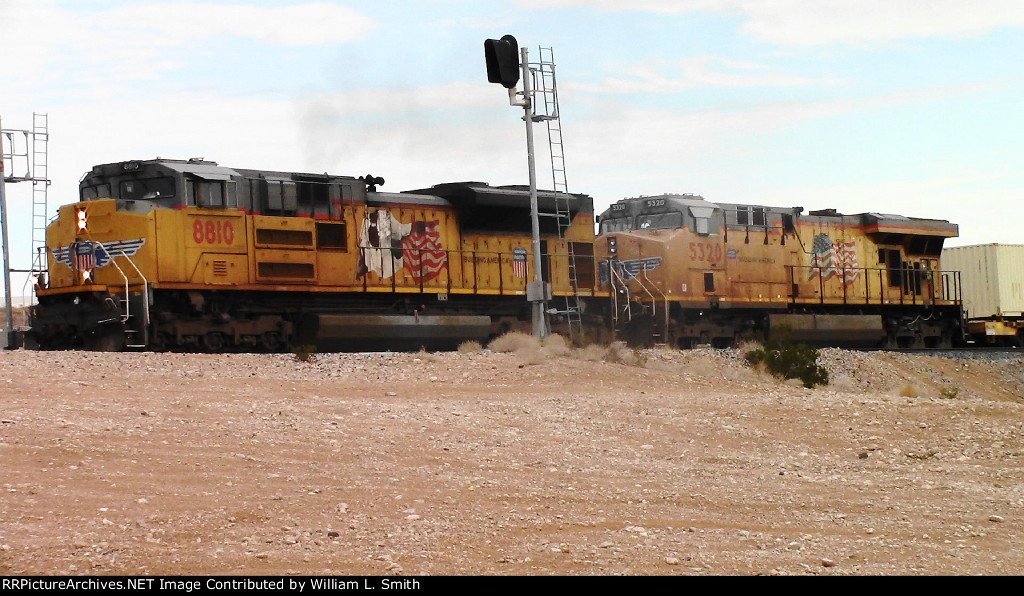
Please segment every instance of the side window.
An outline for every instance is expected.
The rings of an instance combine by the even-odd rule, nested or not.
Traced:
[[[188,185],[188,191],[189,199],[194,198],[194,204],[199,207],[212,208],[221,208],[225,206],[224,195],[224,186],[222,181],[189,180]],[[187,204],[192,204],[190,199]]]
[[[767,224],[765,208],[761,207],[739,206],[736,209],[736,221],[737,225],[746,226],[750,226],[765,227]]]
[[[758,207],[753,207],[752,210],[752,225],[762,227],[766,225],[765,211],[764,208]]]
[[[230,181],[225,183],[226,197],[225,207],[230,208],[235,208],[238,206],[237,197],[236,182]]]

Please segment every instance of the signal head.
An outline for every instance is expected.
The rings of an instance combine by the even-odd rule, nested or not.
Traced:
[[[488,77],[488,81],[492,83],[498,83],[509,89],[515,88],[520,78],[519,47],[516,38],[511,35],[505,35],[500,40],[488,39],[484,41],[485,57]]]

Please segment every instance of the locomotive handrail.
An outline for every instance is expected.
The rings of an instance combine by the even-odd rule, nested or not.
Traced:
[[[663,335],[662,339],[667,339],[666,334],[667,336],[669,325],[669,305],[667,295],[650,280],[647,276],[647,270],[646,263],[641,269],[644,280],[652,286],[661,296],[664,303],[664,320]],[[652,301],[655,305],[655,311],[654,315],[656,315],[656,305],[654,297],[642,281],[641,284],[652,298]]]
[[[415,253],[416,257],[422,257],[422,253],[429,252],[443,252],[449,265],[449,272],[446,276],[445,287],[449,293],[452,287],[451,266],[453,256],[457,257],[460,264],[458,268],[463,278],[463,284],[468,281],[466,277],[466,265],[462,257],[469,255],[472,266],[472,287],[475,292],[479,285],[479,257],[496,257],[496,265],[498,269],[498,294],[504,294],[506,281],[505,276],[509,268],[503,264],[503,257],[514,258],[514,251],[484,251],[473,249],[401,248],[403,252]],[[418,271],[417,279],[414,283],[422,292],[426,290],[435,290],[434,286],[423,280],[423,258],[413,258],[411,262],[417,263]],[[400,284],[393,273],[387,282],[380,284],[371,284],[364,275],[362,282],[364,291],[372,285],[385,285],[390,284],[392,291],[396,291]],[[565,258],[571,267],[570,252],[546,252],[541,254],[550,259],[558,259]],[[369,250],[389,251],[393,249],[373,246],[357,245],[357,250]],[[568,282],[569,292],[579,295],[579,288]],[[523,278],[521,290],[525,290],[528,280],[528,276]],[[594,263],[594,258],[590,257],[589,262]],[[527,273],[531,269],[528,264]]]
[[[961,303],[959,272],[946,270],[918,269],[910,267],[891,268],[881,267],[848,267],[836,268],[823,265],[788,265],[791,283],[797,291],[800,284],[810,282],[815,275],[818,283],[817,302],[824,304],[826,299],[835,298],[840,299],[842,304],[863,304],[895,302],[901,305],[909,304],[915,306],[937,301]],[[826,283],[834,276],[842,285],[841,296],[838,291],[826,293]],[[900,281],[898,285],[886,285],[885,274],[898,271]],[[871,294],[870,283],[876,272],[879,282],[878,296],[873,299]],[[952,288],[936,285],[935,276],[939,276],[945,279],[952,279]],[[801,282],[797,280],[797,270],[814,272]],[[862,283],[864,293],[863,300],[853,290]],[[843,281],[849,277],[850,272],[861,272],[863,276],[853,276],[850,282]],[[798,292],[794,292],[793,299],[800,297]],[[888,290],[898,290],[898,296],[893,293]],[[863,282],[856,281],[858,277],[863,277]],[[915,276],[920,276],[919,283]]]
[[[615,260],[608,259],[609,279],[612,291],[610,292],[613,303],[613,323],[617,325],[619,309],[617,296],[620,288],[626,295],[626,305],[625,312],[627,315],[627,322],[631,321],[631,311],[628,306],[630,301],[629,296],[629,289],[625,282],[614,265]],[[615,284],[616,280],[620,281],[619,285]]]
[[[105,245],[101,242],[93,240],[106,254],[110,256],[110,261],[121,275],[124,280],[125,293],[124,304],[124,311],[120,316],[121,322],[124,323],[130,319],[131,315],[130,292],[130,286],[139,284],[132,284],[128,276],[117,262],[116,257],[124,257],[138,275],[141,280],[144,295],[143,306],[144,304],[143,330],[148,324],[148,281],[145,276],[134,262],[125,252],[123,248],[119,249],[119,254],[109,251]]]

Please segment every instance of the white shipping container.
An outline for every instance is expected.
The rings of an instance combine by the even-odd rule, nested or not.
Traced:
[[[967,316],[972,319],[996,317],[1018,318],[1024,315],[1024,245],[1012,244],[986,244],[945,248],[942,253],[940,268],[945,271],[954,270],[960,271],[962,295]]]

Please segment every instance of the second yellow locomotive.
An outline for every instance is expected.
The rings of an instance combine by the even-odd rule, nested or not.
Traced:
[[[596,243],[602,287],[612,295],[614,323],[634,343],[654,341],[682,346],[699,344],[730,345],[748,333],[787,327],[795,339],[826,345],[897,347],[945,347],[962,342],[963,335],[958,273],[938,269],[944,239],[957,236],[957,226],[946,221],[873,213],[842,215],[833,210],[803,212],[802,208],[782,208],[753,204],[716,204],[696,195],[667,195],[619,200],[600,216],[600,234]]]

